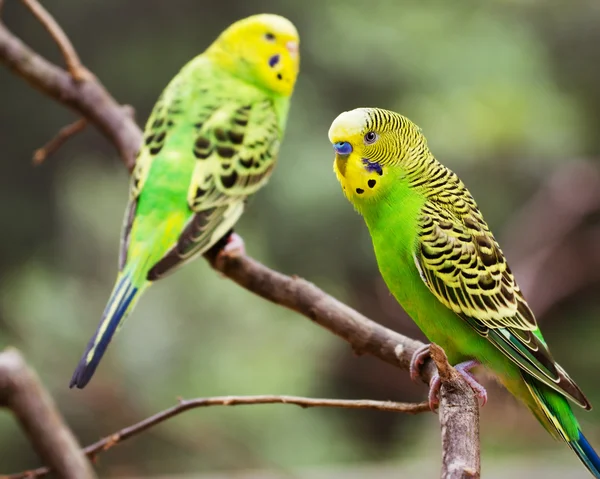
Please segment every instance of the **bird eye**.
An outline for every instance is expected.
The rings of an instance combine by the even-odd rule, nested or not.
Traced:
[[[364,137],[364,140],[366,144],[371,144],[375,142],[377,140],[378,136],[375,132],[371,131],[370,131],[366,133]]]
[[[270,42],[274,42],[275,40],[275,35],[273,33],[269,32],[266,32],[264,36],[265,39]]]

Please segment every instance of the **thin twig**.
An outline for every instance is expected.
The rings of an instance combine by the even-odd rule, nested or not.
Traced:
[[[287,404],[296,405],[304,408],[321,407],[378,410],[383,411],[416,414],[429,411],[428,402],[416,403],[401,403],[389,401],[320,399],[292,396],[259,395],[261,396],[230,396],[192,399],[188,400],[179,400],[177,405],[156,414],[106,437],[86,447],[83,451],[92,461],[99,454],[113,447],[123,441],[139,434],[171,418],[192,409],[213,406],[228,406],[270,404]],[[51,472],[51,468],[42,467],[37,469],[6,476],[0,476],[0,479],[22,479],[40,477],[44,476]]]
[[[0,406],[10,409],[16,417],[41,459],[53,469],[61,479],[92,479],[97,478],[90,463],[82,452],[80,446],[70,430],[65,424],[48,392],[45,390],[36,374],[29,368],[18,351],[14,349],[8,349],[0,354]]]
[[[24,79],[35,88],[54,99],[59,103],[70,108],[96,126],[116,147],[127,168],[131,171],[142,140],[142,133],[130,113],[115,101],[102,85],[93,76],[88,80],[78,83],[74,82],[70,74],[45,59],[36,53],[8,30],[4,24],[0,22],[0,62],[4,64],[17,75]]]
[[[21,0],[45,28],[51,36],[59,48],[64,58],[68,70],[73,79],[77,82],[83,81],[89,76],[88,72],[82,64],[76,51],[65,33],[48,11],[36,0]]]
[[[62,128],[53,139],[52,139],[45,145],[34,152],[33,160],[34,164],[39,165],[50,155],[60,148],[68,139],[84,129],[88,123],[85,118],[81,118],[76,121]]]
[[[447,356],[441,347],[433,343],[430,346],[430,354],[437,367],[442,382],[440,393],[439,417],[442,434],[442,479],[479,479],[480,473],[479,408],[476,397],[472,390],[456,370],[448,362]]]

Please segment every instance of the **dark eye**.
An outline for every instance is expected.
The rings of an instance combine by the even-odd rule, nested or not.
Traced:
[[[364,139],[365,143],[370,144],[374,143],[377,140],[378,136],[375,132],[371,131],[370,131],[365,134]]]
[[[272,42],[275,41],[275,35],[273,33],[269,32],[267,32],[266,34],[265,32],[264,38],[268,41]]]

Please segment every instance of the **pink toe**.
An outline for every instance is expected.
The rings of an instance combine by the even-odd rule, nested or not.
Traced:
[[[410,376],[413,381],[417,380],[420,374],[420,366],[421,366],[423,362],[421,358],[416,354],[412,356],[410,364]]]
[[[420,367],[425,361],[429,356],[429,345],[425,345],[415,351],[411,359],[410,366],[410,376],[413,381],[418,381],[420,374]]]
[[[465,380],[473,390],[478,398],[481,402],[481,408],[487,403],[487,392],[485,388],[480,384],[470,372],[470,369],[479,365],[480,363],[474,360],[463,362],[454,367],[461,374]]]
[[[232,233],[229,237],[227,243],[223,249],[222,248],[222,253],[228,256],[232,256],[232,257],[245,255],[245,244],[241,236],[236,233]]]

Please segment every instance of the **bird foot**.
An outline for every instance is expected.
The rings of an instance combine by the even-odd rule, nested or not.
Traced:
[[[234,232],[232,232],[229,236],[225,245],[217,254],[216,261],[217,265],[230,258],[235,258],[243,256],[246,254],[244,241],[241,236]]]
[[[417,381],[420,376],[420,370],[426,359],[430,358],[429,345],[427,344],[416,350],[411,359],[409,371],[410,371],[410,376],[413,381]]]
[[[481,364],[476,360],[469,360],[458,364],[454,367],[458,373],[462,376],[470,387],[471,387],[481,403],[482,408],[487,402],[487,391],[474,377],[470,371],[473,368]],[[434,410],[436,405],[439,404],[439,392],[441,385],[441,379],[437,373],[431,378],[430,384],[429,399],[429,405],[432,411]]]
[[[481,402],[482,408],[487,402],[487,390],[480,384],[479,384],[469,370],[481,364],[475,360],[467,360],[454,366],[457,371],[465,380],[473,390]],[[413,381],[417,381],[420,376],[420,369],[423,364],[430,356],[429,349],[429,345],[424,345],[415,351],[411,359],[410,366],[410,376]],[[441,385],[441,379],[437,373],[431,379],[430,383],[429,400],[429,405],[431,410],[435,410],[435,406],[439,403],[439,392]]]

